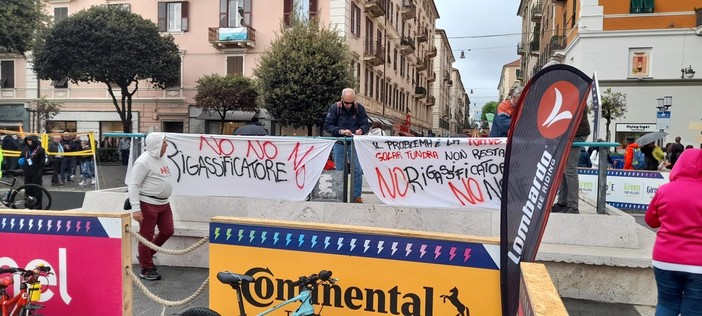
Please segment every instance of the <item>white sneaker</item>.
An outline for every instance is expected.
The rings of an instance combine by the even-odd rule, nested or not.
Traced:
[[[74,179],[75,175],[71,175],[70,178],[72,181]]]
[[[91,183],[93,186],[96,182],[94,178],[91,179]]]
[[[84,180],[78,183],[79,186],[83,186],[87,184],[88,183]]]

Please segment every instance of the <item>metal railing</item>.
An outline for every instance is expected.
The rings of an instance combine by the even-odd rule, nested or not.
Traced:
[[[606,200],[607,178],[607,170],[608,162],[607,160],[608,154],[599,154],[598,171],[597,201],[597,214],[606,214]],[[620,146],[621,144],[614,142],[574,142],[573,147],[596,147],[600,153],[605,152],[609,153],[609,148],[615,148]]]

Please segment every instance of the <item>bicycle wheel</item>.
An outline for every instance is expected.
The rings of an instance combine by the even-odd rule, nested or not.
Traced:
[[[36,209],[47,210],[51,207],[52,198],[48,190],[41,186],[34,184],[27,184],[16,188],[18,189],[13,190],[8,202],[9,206],[14,209]]]
[[[181,316],[221,316],[220,314],[215,311],[208,308],[201,307],[197,307],[188,310],[181,314]]]

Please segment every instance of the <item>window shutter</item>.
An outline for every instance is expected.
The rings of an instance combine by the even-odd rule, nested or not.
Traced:
[[[245,0],[244,2],[243,15],[244,21],[244,25],[251,27],[252,25],[252,5],[251,0]]]
[[[224,28],[228,27],[228,0],[220,0],[220,21],[219,26]]]
[[[242,74],[243,76],[243,56],[231,56],[227,57],[227,74]]]
[[[357,32],[356,35],[359,36],[361,35],[361,11],[359,6],[354,5],[356,12],[356,28]]]
[[[291,26],[292,22],[293,1],[294,0],[284,0],[284,15],[283,13],[285,27],[286,26]]]
[[[14,88],[14,80],[15,82],[14,73],[14,61],[0,61],[0,88]]]
[[[159,32],[166,32],[167,30],[167,3],[165,2],[158,2],[158,24],[157,22]]]
[[[181,30],[185,32],[189,30],[189,23],[188,25],[189,17],[188,19],[189,13],[189,2],[185,1],[181,3]]]
[[[318,5],[318,0],[310,0],[309,7],[309,19],[311,20],[317,17]]]

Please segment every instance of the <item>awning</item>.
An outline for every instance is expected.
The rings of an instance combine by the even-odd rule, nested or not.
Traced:
[[[415,135],[416,136],[423,136],[423,134],[417,130],[415,129],[410,129],[411,133]]]
[[[393,124],[388,120],[379,116],[371,114],[368,114],[369,119],[373,122],[379,121],[380,122],[384,125],[389,126],[393,126]]]
[[[256,114],[256,112],[232,111],[228,111],[225,116],[225,121],[243,122],[247,122],[252,120],[252,119]],[[197,119],[215,121],[220,121],[221,119],[220,115],[215,112],[211,113],[207,112],[204,112],[197,116]]]

